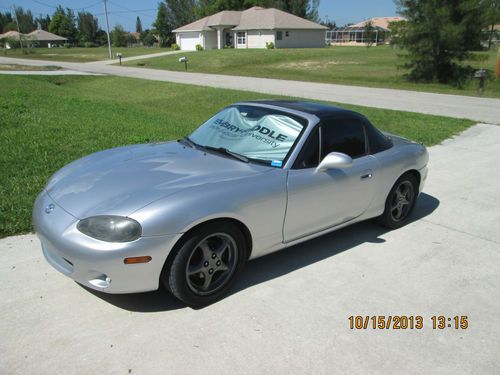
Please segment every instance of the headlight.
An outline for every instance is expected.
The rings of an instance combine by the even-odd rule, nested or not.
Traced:
[[[82,220],[78,223],[77,228],[78,230],[87,235],[96,239],[109,242],[128,242],[133,241],[140,237],[142,232],[141,225],[136,221],[129,218],[118,216],[94,216]]]

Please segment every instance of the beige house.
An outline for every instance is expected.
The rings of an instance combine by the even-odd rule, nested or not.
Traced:
[[[35,30],[27,34],[18,33],[17,31],[9,31],[3,34],[0,34],[0,41],[3,41],[3,47],[10,50],[9,40],[22,40],[27,43],[30,44],[36,43],[36,46],[43,47],[54,47],[63,44],[67,41],[67,38],[62,37],[43,30]]]
[[[325,46],[325,32],[327,28],[321,25],[274,8],[253,7],[244,11],[224,11],[206,17],[174,30],[176,37],[176,42],[182,50],[195,50],[198,44],[205,49],[221,49],[225,46],[237,48],[266,48],[266,43],[273,43],[276,48],[316,48]]]
[[[383,44],[387,42],[391,31],[390,28],[390,23],[402,21],[405,19],[401,17],[375,17],[343,28],[330,31],[327,32],[327,43],[335,45],[361,45],[363,46],[367,44],[366,26],[370,21],[372,28],[371,39],[370,43],[379,44]]]

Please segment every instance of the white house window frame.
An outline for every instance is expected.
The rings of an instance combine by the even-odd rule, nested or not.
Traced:
[[[246,32],[244,31],[238,31],[236,35],[237,39],[237,45],[245,45],[246,43]]]

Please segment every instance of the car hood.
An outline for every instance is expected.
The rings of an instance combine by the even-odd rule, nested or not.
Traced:
[[[55,174],[48,183],[46,190],[50,197],[67,212],[79,219],[97,215],[119,215],[126,216],[154,201],[195,186],[222,183],[239,179],[274,169],[263,165],[247,163],[184,146],[176,141],[167,143],[136,145],[112,149],[89,155],[68,165]]]

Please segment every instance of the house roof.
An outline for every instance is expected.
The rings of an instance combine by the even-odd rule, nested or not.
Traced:
[[[0,39],[12,38],[16,39],[20,39],[20,33],[16,31],[9,31],[3,34],[0,34]]]
[[[387,30],[389,30],[389,26],[390,22],[393,22],[402,21],[406,19],[402,17],[375,17],[370,19],[369,19],[347,27],[348,28],[356,29],[357,28],[364,28],[368,22],[372,21],[372,26],[376,28],[381,28]]]
[[[68,39],[43,30],[35,30],[28,34],[27,33],[27,37],[33,40],[42,41],[49,41],[47,42],[54,41],[65,41]]]
[[[203,18],[192,23],[173,30],[174,32],[193,31],[199,31],[212,30],[213,27],[222,26],[231,26],[235,30],[256,30],[261,29],[265,30],[282,29],[307,29],[326,30],[327,27],[280,10],[273,8],[264,8],[256,6],[243,11],[223,11],[213,15]]]

